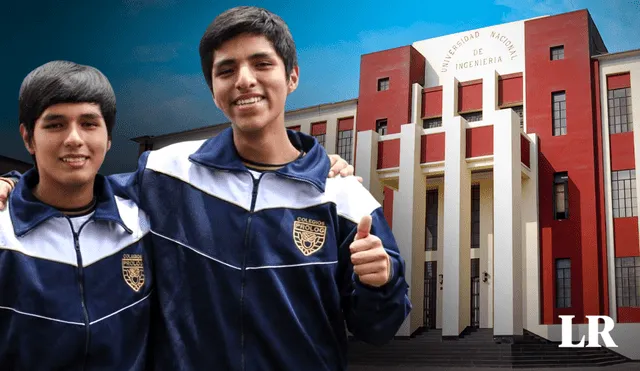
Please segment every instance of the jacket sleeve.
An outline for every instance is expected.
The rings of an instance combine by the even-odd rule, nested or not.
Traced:
[[[116,195],[130,199],[144,209],[142,205],[142,177],[146,167],[147,159],[149,155],[149,151],[146,151],[139,157],[137,170],[133,172],[110,175],[107,178],[115,194]]]
[[[381,206],[369,213],[372,217],[371,233],[380,239],[391,261],[391,275],[389,281],[384,285],[377,288],[361,283],[354,273],[351,259],[349,246],[353,242],[357,229],[357,223],[361,217],[358,213],[352,212],[349,218],[338,214],[339,219],[341,242],[339,248],[339,265],[338,270],[341,281],[340,288],[343,312],[345,316],[348,330],[357,338],[370,344],[381,345],[391,340],[395,335],[411,310],[412,306],[408,297],[408,285],[405,279],[405,264],[390,228],[384,217]],[[367,192],[367,196],[374,199],[362,186],[362,192]],[[356,206],[360,211],[362,206]]]

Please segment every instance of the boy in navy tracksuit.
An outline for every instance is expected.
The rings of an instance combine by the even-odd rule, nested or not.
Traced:
[[[35,69],[24,80],[20,90],[19,104],[20,130],[25,146],[38,165],[25,173],[8,200],[6,209],[0,212],[0,370],[143,370],[145,366],[149,323],[150,297],[152,291],[151,260],[148,250],[149,226],[147,216],[130,200],[115,196],[109,183],[97,173],[111,144],[111,132],[115,122],[116,105],[113,91],[106,77],[94,68],[57,60]]]
[[[216,104],[232,122],[232,128],[207,141],[181,143],[142,155],[135,175],[111,178],[118,192],[125,192],[149,214],[154,250],[153,260],[158,310],[152,321],[153,368],[163,370],[344,370],[347,364],[347,329],[362,340],[381,345],[392,338],[411,310],[404,273],[404,263],[378,203],[354,177],[326,179],[330,164],[322,147],[310,136],[284,130],[284,107],[287,95],[297,89],[298,69],[294,42],[285,23],[277,16],[260,8],[238,7],[216,17],[201,40],[200,52],[203,70]]]
[[[176,144],[141,156],[136,177],[123,180],[121,185],[141,191],[135,197],[151,218],[159,312],[153,321],[154,368],[160,370],[344,370],[347,365],[347,330],[364,341],[382,345],[393,337],[410,310],[403,262],[390,229],[383,216],[381,206],[354,177],[326,179],[329,164],[325,151],[312,137],[284,129],[284,107],[287,96],[297,88],[298,78],[295,45],[286,25],[278,16],[257,7],[238,7],[219,15],[205,32],[200,45],[203,72],[216,104],[232,122],[232,127],[207,141]]]

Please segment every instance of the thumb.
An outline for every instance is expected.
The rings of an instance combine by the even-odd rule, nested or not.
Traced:
[[[369,215],[365,215],[367,216],[363,216],[358,225],[355,240],[366,238],[370,233],[372,221],[372,217]]]

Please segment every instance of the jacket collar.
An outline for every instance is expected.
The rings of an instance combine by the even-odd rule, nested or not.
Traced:
[[[327,177],[330,167],[330,162],[324,148],[318,144],[315,138],[297,131],[287,130],[287,134],[291,142],[295,147],[304,151],[306,155],[273,172],[281,176],[310,183],[322,192],[324,192]],[[247,171],[247,167],[243,163],[234,145],[232,128],[227,128],[216,136],[205,141],[201,147],[189,157],[191,161],[220,170],[235,171]]]
[[[9,209],[15,235],[19,237],[24,235],[47,220],[54,217],[64,217],[65,215],[55,208],[40,201],[33,195],[32,190],[37,184],[39,180],[39,176],[36,169],[32,168],[24,174],[10,195],[9,200]],[[133,231],[127,227],[120,216],[111,187],[104,177],[100,175],[96,175],[94,190],[96,197],[96,205],[95,212],[92,218],[96,220],[102,220],[115,223],[123,227],[130,235]]]

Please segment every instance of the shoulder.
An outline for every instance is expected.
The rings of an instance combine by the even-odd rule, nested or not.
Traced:
[[[362,184],[358,180],[355,176],[341,177],[337,177],[327,179],[326,188],[325,192],[332,200],[336,205],[338,214],[357,223],[364,215],[369,215],[381,206],[380,204]]]
[[[176,143],[159,149],[148,152],[146,163],[146,168],[159,170],[168,167],[172,167],[178,165],[184,165],[189,163],[189,156],[194,153],[204,144],[206,140],[199,140],[197,141],[189,141]]]

